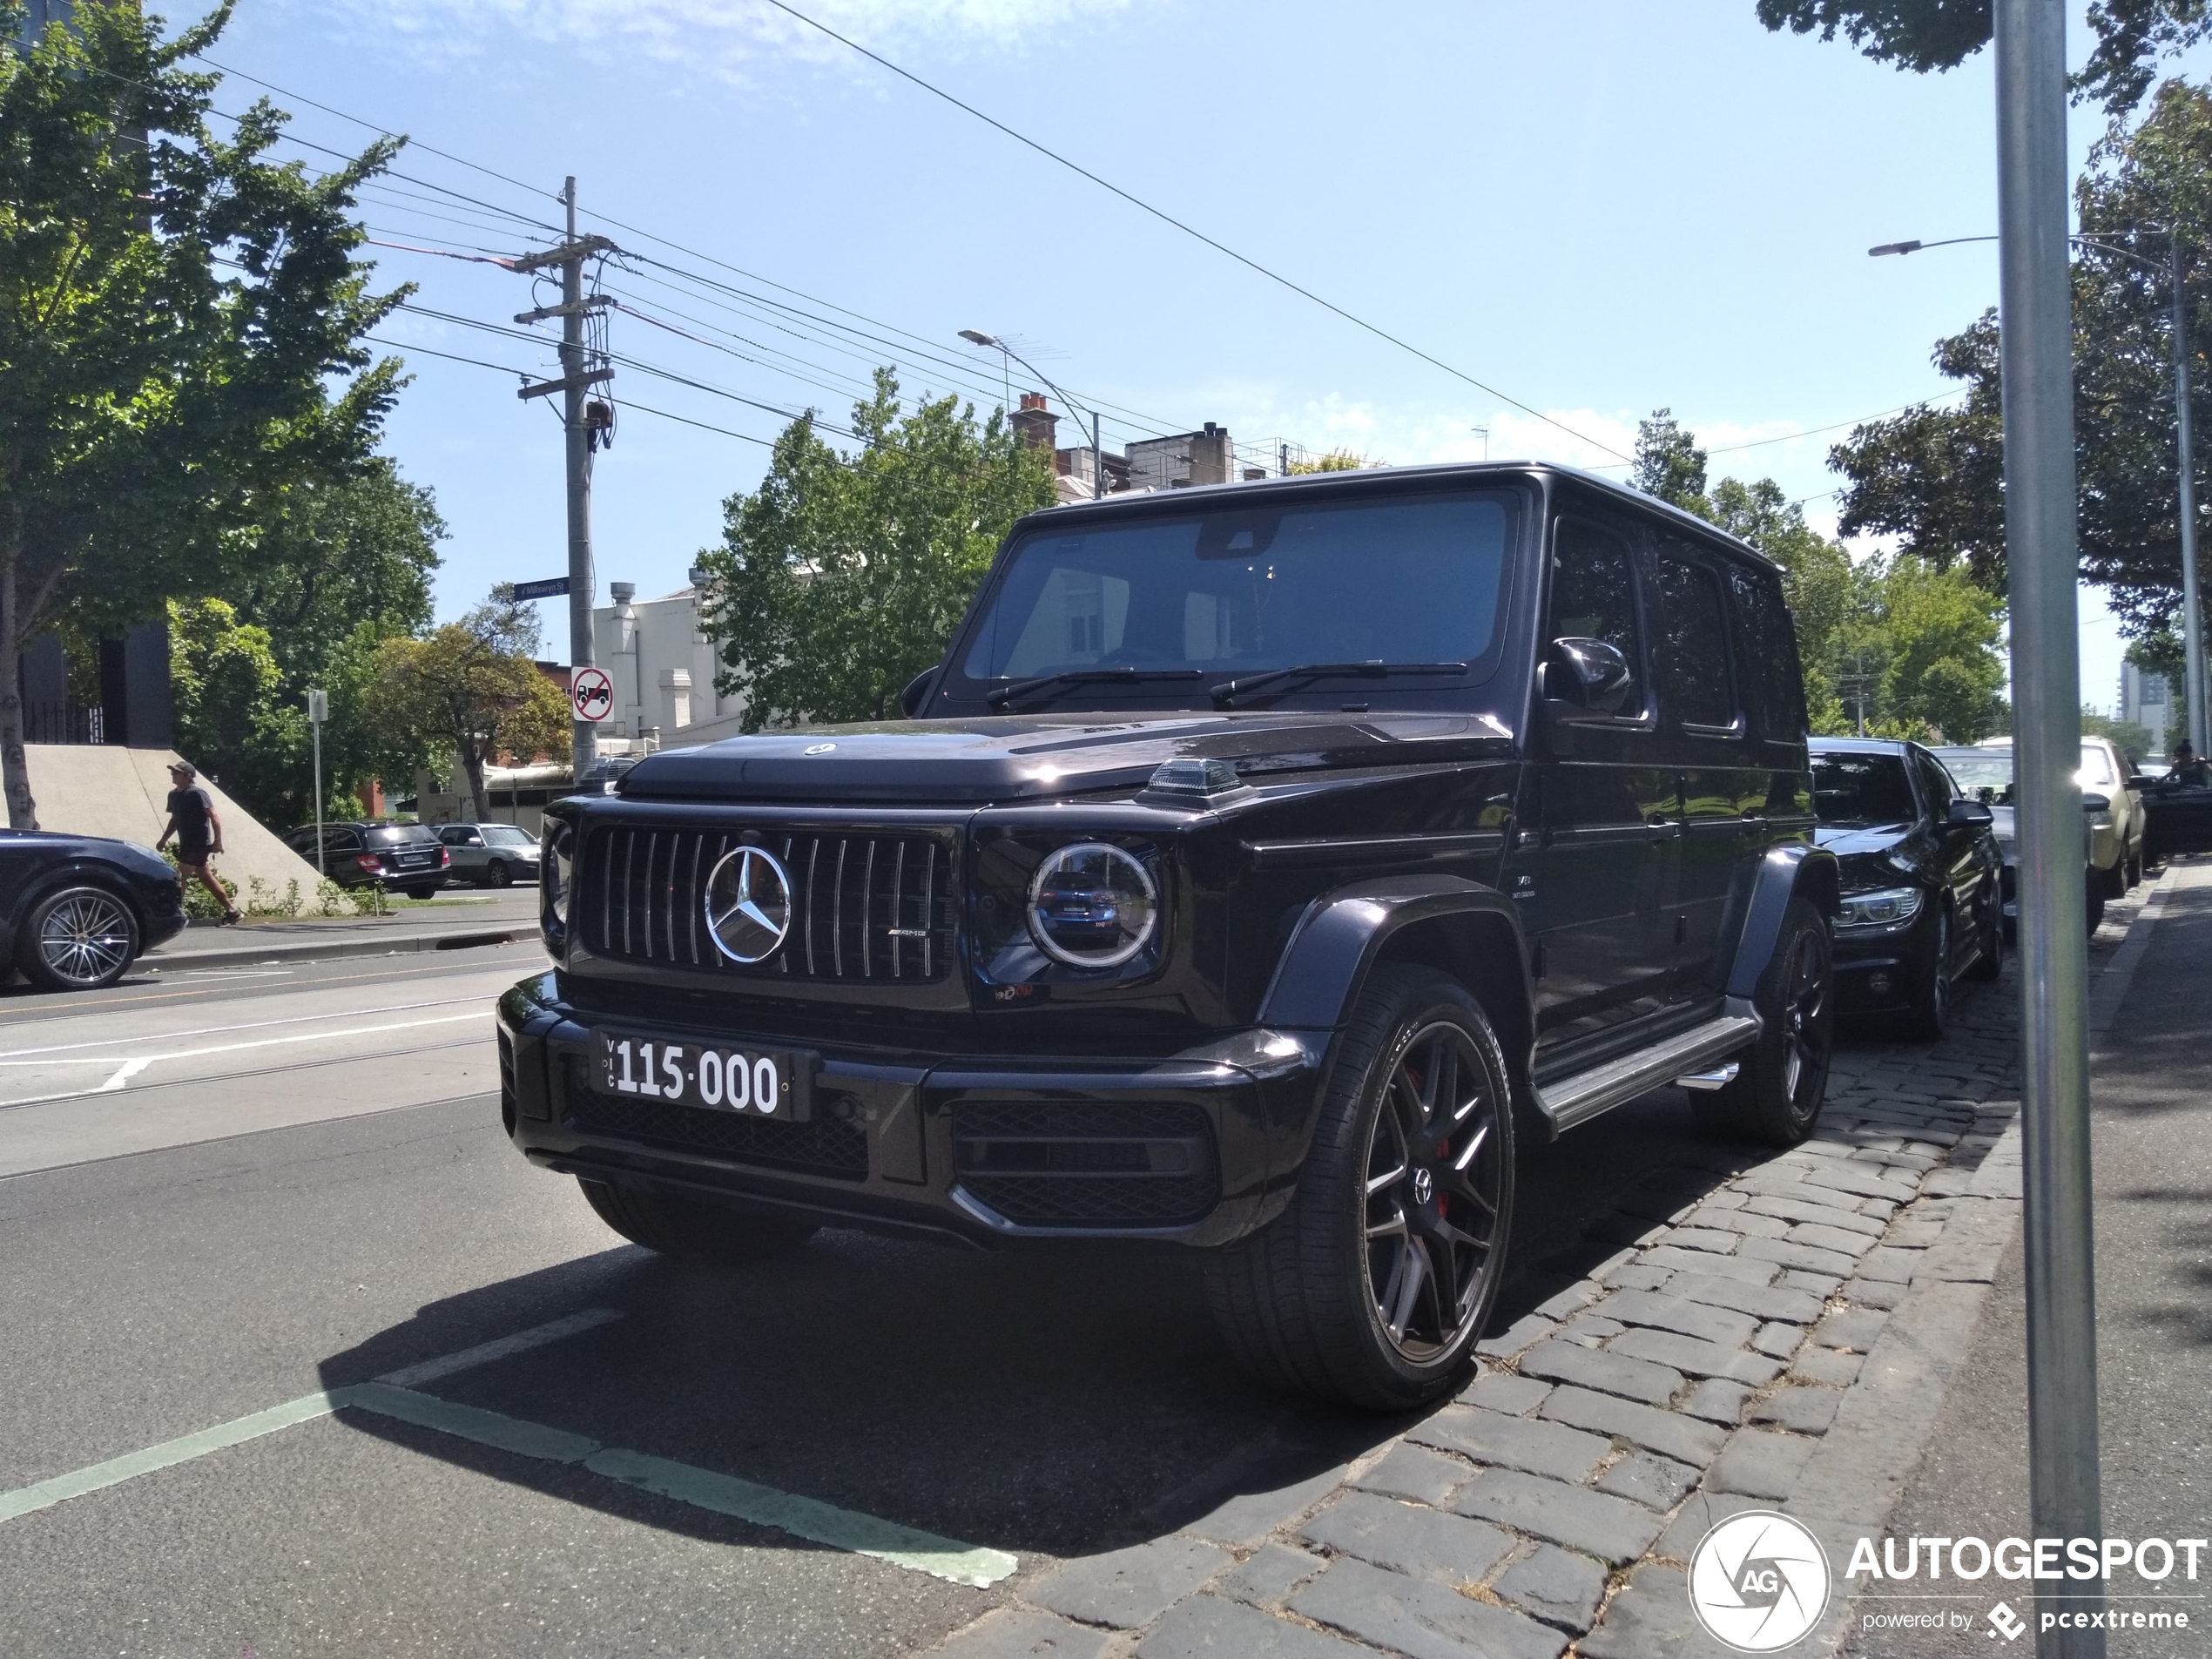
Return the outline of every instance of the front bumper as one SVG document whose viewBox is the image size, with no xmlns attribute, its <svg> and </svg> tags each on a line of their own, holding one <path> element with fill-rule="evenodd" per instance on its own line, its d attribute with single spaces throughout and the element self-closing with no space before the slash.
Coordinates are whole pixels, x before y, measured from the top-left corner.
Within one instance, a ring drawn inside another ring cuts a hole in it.
<svg viewBox="0 0 2212 1659">
<path fill-rule="evenodd" d="M 498 1005 L 503 1121 L 514 1143 L 535 1164 L 579 1177 L 684 1187 L 750 1208 L 804 1212 L 823 1222 L 989 1244 L 1067 1238 L 1149 1239 L 1207 1247 L 1229 1242 L 1265 1224 L 1286 1204 L 1317 1096 L 1330 1033 L 1241 1030 L 1176 1054 L 1035 1057 L 792 1042 L 771 1029 L 661 1025 L 671 1042 L 805 1049 L 819 1056 L 812 1122 L 792 1125 L 606 1096 L 592 1087 L 589 1018 L 559 1001 L 554 973 L 515 986 Z"/>
<path fill-rule="evenodd" d="M 1922 911 L 1897 932 L 1854 934 L 1837 933 L 1834 953 L 1838 1012 L 1846 1015 L 1894 1012 L 1912 1006 L 1925 979 L 1927 952 L 1921 941 L 1921 930 L 1928 912 L 1925 903 Z"/>
</svg>

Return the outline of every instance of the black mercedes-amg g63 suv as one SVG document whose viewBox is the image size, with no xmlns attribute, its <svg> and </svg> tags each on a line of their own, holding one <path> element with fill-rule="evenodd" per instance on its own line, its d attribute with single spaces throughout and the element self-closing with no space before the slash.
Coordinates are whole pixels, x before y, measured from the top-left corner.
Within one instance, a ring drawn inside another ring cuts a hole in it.
<svg viewBox="0 0 2212 1659">
<path fill-rule="evenodd" d="M 548 809 L 541 921 L 556 968 L 513 988 L 499 1005 L 505 1127 L 533 1163 L 572 1176 L 610 1227 L 652 1250 L 728 1260 L 770 1254 L 826 1224 L 888 1229 L 1000 1245 L 1071 1238 L 1177 1243 L 1202 1251 L 1226 1336 L 1260 1372 L 1325 1398 L 1402 1409 L 1450 1388 L 1496 1302 L 1514 1209 L 1515 1144 L 1555 1135 L 1661 1085 L 1683 1084 L 1709 1128 L 1786 1145 L 1806 1136 L 1819 1110 L 1830 1053 L 1835 860 L 1814 846 L 1800 664 L 1777 570 L 1708 524 L 1612 483 L 1548 465 L 1498 464 L 1337 474 L 1115 498 L 1037 512 L 1016 524 L 941 664 L 906 691 L 912 720 L 746 737 L 646 758 L 611 792 Z"/>
</svg>

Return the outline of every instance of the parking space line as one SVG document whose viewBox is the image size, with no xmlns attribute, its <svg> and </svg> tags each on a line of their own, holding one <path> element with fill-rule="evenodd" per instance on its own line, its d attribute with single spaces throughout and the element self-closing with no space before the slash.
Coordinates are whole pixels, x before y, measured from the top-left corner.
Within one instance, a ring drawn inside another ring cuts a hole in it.
<svg viewBox="0 0 2212 1659">
<path fill-rule="evenodd" d="M 678 1502 L 962 1585 L 986 1588 L 1014 1575 L 1020 1563 L 1008 1551 L 969 1545 L 914 1527 L 680 1462 L 601 1443 L 575 1433 L 421 1393 L 403 1382 L 426 1380 L 495 1361 L 621 1318 L 615 1310 L 589 1309 L 537 1327 L 389 1372 L 375 1381 L 318 1393 L 194 1433 L 0 1495 L 0 1523 L 349 1407 L 533 1459 L 578 1466 L 601 1476 Z"/>
<path fill-rule="evenodd" d="M 415 1387 L 451 1374 L 511 1356 L 620 1318 L 621 1312 L 611 1308 L 591 1308 L 529 1330 L 388 1372 L 374 1379 L 376 1382 L 405 1388 Z"/>
</svg>

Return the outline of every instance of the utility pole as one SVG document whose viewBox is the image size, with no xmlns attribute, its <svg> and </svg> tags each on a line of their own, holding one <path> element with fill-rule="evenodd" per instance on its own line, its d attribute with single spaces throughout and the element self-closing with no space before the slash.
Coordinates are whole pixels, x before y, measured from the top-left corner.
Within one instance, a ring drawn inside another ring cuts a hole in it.
<svg viewBox="0 0 2212 1659">
<path fill-rule="evenodd" d="M 2197 560 L 2197 533 L 2188 369 L 2188 344 L 2183 255 L 2178 223 L 2169 233 L 2173 317 L 2172 330 L 2177 423 L 2180 536 L 2183 592 L 2185 664 L 2184 678 L 2189 736 L 2193 749 L 2200 756 L 2207 752 L 2206 671 Z"/>
<path fill-rule="evenodd" d="M 327 859 L 323 839 L 324 806 L 320 752 L 320 733 L 322 725 L 327 719 L 328 705 L 327 691 L 311 690 L 307 695 L 307 711 L 313 735 L 314 805 L 317 869 L 320 874 L 327 877 Z"/>
<path fill-rule="evenodd" d="M 2067 0 L 1997 0 L 1994 9 L 2006 536 L 2010 584 L 2022 1008 L 2022 1109 L 2029 1450 L 2033 1535 L 2094 1539 L 2102 1536 L 2088 1089 L 2085 870 L 2081 850 L 2077 541 L 2066 42 Z M 2103 1631 L 2080 1628 L 2103 1603 L 2094 1579 L 2036 1591 L 2044 1614 L 2073 1614 L 2066 1627 L 2039 1619 L 2039 1659 L 2103 1659 Z"/>
<path fill-rule="evenodd" d="M 593 665 L 592 611 L 595 589 L 590 520 L 590 478 L 594 432 L 587 418 L 587 391 L 592 385 L 611 381 L 615 372 L 610 364 L 589 364 L 584 334 L 585 314 L 611 303 L 606 295 L 583 293 L 583 264 L 596 254 L 614 251 L 616 245 L 605 237 L 577 235 L 576 179 L 569 176 L 563 188 L 566 235 L 561 246 L 511 262 L 511 268 L 520 273 L 557 266 L 562 274 L 562 303 L 518 314 L 516 322 L 527 325 L 557 314 L 563 321 L 560 380 L 523 386 L 516 395 L 524 400 L 559 393 L 563 397 L 571 671 Z M 579 785 L 596 759 L 596 724 L 576 719 L 572 723 L 572 782 Z"/>
</svg>

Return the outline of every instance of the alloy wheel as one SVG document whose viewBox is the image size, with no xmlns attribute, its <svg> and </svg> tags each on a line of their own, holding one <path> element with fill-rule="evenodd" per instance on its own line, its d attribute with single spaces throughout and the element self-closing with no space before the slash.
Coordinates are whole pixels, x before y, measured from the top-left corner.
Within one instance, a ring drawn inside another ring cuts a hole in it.
<svg viewBox="0 0 2212 1659">
<path fill-rule="evenodd" d="M 1827 943 L 1821 931 L 1807 927 L 1794 939 L 1784 967 L 1782 1022 L 1786 1045 L 1784 1059 L 1784 1092 L 1793 1116 L 1801 1119 L 1817 1109 L 1824 1082 L 1832 1029 Z"/>
<path fill-rule="evenodd" d="M 95 892 L 81 892 L 66 896 L 46 914 L 40 928 L 38 945 L 42 961 L 55 975 L 78 984 L 94 985 L 121 971 L 129 963 L 133 945 L 132 921 L 123 904 L 111 896 Z"/>
<path fill-rule="evenodd" d="M 1397 1048 L 1373 1120 L 1365 1167 L 1365 1258 L 1370 1299 L 1383 1333 L 1404 1358 L 1424 1364 L 1457 1350 L 1487 1299 L 1488 1280 L 1501 1258 L 1496 1233 L 1503 1195 L 1504 1170 L 1497 1125 L 1502 1108 L 1469 1031 L 1447 1020 L 1420 1027 Z"/>
</svg>

